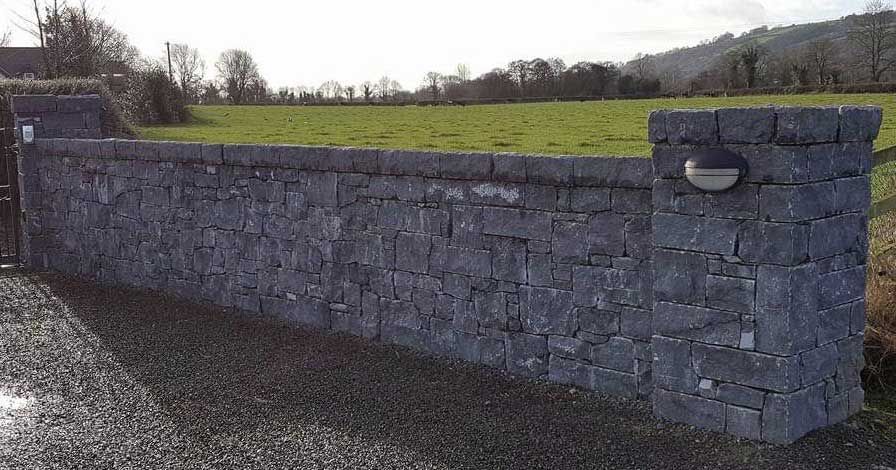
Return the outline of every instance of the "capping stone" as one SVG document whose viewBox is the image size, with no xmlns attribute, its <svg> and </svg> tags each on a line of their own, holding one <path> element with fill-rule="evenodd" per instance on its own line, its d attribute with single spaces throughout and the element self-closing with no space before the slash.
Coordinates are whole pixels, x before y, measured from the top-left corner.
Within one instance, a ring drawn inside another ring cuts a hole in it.
<svg viewBox="0 0 896 470">
<path fill-rule="evenodd" d="M 655 110 L 650 112 L 648 118 L 648 141 L 651 143 L 662 143 L 667 141 L 666 118 L 667 111 L 663 110 Z"/>
<path fill-rule="evenodd" d="M 718 125 L 715 110 L 671 110 L 666 112 L 666 128 L 668 143 L 677 145 L 684 144 L 711 145 L 718 143 Z"/>
<path fill-rule="evenodd" d="M 775 125 L 775 118 L 774 107 L 758 107 L 756 108 L 722 108 L 717 110 L 720 140 L 721 143 L 749 144 L 758 144 L 769 143 L 774 135 Z"/>
<path fill-rule="evenodd" d="M 63 95 L 57 96 L 57 107 L 56 111 L 62 113 L 73 113 L 99 111 L 102 109 L 102 101 L 100 96 L 95 93 L 90 95 Z"/>
<path fill-rule="evenodd" d="M 877 139 L 882 120 L 882 111 L 880 107 L 876 106 L 841 106 L 839 110 L 840 114 L 840 134 L 839 138 L 841 142 L 869 142 Z"/>
<path fill-rule="evenodd" d="M 776 109 L 777 119 L 777 133 L 775 142 L 779 144 L 803 144 L 837 142 L 840 117 L 839 109 L 832 107 L 780 107 Z"/>
<path fill-rule="evenodd" d="M 11 101 L 11 110 L 13 114 L 34 114 L 50 112 L 55 112 L 57 109 L 57 97 L 53 95 L 13 95 Z"/>
<path fill-rule="evenodd" d="M 584 156 L 575 158 L 573 162 L 574 184 L 578 186 L 622 187 L 651 189 L 654 177 L 653 165 L 655 164 L 652 159 L 640 157 L 590 157 Z"/>
</svg>

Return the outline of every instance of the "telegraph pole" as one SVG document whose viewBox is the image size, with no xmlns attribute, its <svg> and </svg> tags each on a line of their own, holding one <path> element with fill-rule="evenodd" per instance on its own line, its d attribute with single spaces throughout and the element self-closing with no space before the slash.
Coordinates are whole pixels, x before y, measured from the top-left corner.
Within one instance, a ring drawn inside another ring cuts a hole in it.
<svg viewBox="0 0 896 470">
<path fill-rule="evenodd" d="M 169 79 L 172 83 L 174 82 L 173 77 L 171 58 L 170 47 L 170 42 L 166 41 L 165 46 L 166 44 L 168 65 Z"/>
</svg>

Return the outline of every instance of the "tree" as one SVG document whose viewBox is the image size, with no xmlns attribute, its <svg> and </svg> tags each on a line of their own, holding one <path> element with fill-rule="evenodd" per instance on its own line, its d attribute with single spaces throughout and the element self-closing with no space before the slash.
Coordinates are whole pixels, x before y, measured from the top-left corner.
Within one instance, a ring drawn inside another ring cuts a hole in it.
<svg viewBox="0 0 896 470">
<path fill-rule="evenodd" d="M 456 76 L 461 84 L 463 84 L 470 81 L 471 77 L 471 73 L 469 65 L 461 63 L 456 66 Z"/>
<path fill-rule="evenodd" d="M 247 89 L 252 82 L 260 77 L 257 65 L 248 51 L 237 49 L 223 51 L 215 65 L 229 100 L 234 104 L 240 104 L 244 102 Z"/>
<path fill-rule="evenodd" d="M 643 81 L 651 78 L 653 71 L 653 58 L 651 55 L 642 53 L 637 53 L 633 61 L 634 61 L 635 72 L 637 79 Z"/>
<path fill-rule="evenodd" d="M 202 81 L 205 71 L 205 62 L 198 50 L 185 44 L 171 44 L 171 55 L 173 74 L 187 102 L 192 103 L 198 97 L 199 91 L 199 86 Z"/>
<path fill-rule="evenodd" d="M 72 77 L 97 77 L 112 73 L 114 68 L 132 68 L 137 62 L 140 53 L 129 42 L 126 35 L 116 29 L 90 10 L 84 0 L 78 6 L 60 5 L 54 1 L 53 8 L 45 7 L 42 14 L 37 0 L 34 0 L 35 21 L 27 20 L 27 30 L 39 40 L 44 56 L 46 74 L 49 78 Z"/>
<path fill-rule="evenodd" d="M 355 95 L 356 90 L 355 86 L 351 85 L 350 85 L 345 88 L 345 90 L 349 100 L 349 102 L 353 102 Z"/>
<path fill-rule="evenodd" d="M 875 82 L 880 82 L 884 74 L 890 70 L 896 63 L 896 28 L 894 28 L 894 13 L 888 2 L 881 0 L 871 0 L 866 3 L 864 13 L 853 18 L 849 34 L 849 38 L 857 47 L 860 53 L 859 61 L 861 65 L 867 69 L 871 79 Z"/>
<path fill-rule="evenodd" d="M 444 78 L 443 75 L 437 72 L 428 72 L 424 78 L 424 87 L 430 95 L 433 101 L 435 101 L 439 99 L 441 88 L 442 83 Z"/>
<path fill-rule="evenodd" d="M 747 88 L 754 88 L 757 80 L 757 73 L 760 61 L 765 57 L 766 53 L 764 48 L 754 43 L 751 43 L 744 46 L 739 49 L 738 53 L 745 75 Z"/>
<path fill-rule="evenodd" d="M 376 89 L 378 92 L 381 100 L 385 101 L 389 98 L 390 94 L 390 85 L 392 80 L 387 76 L 383 76 L 377 83 Z"/>
<path fill-rule="evenodd" d="M 4 47 L 8 46 L 11 41 L 11 31 L 7 30 L 1 34 L 0 35 L 0 47 Z"/>
<path fill-rule="evenodd" d="M 823 85 L 829 80 L 829 71 L 831 62 L 836 53 L 835 44 L 829 39 L 823 38 L 811 42 L 807 47 L 806 55 L 808 60 L 812 66 L 817 84 Z"/>
<path fill-rule="evenodd" d="M 364 81 L 360 86 L 361 91 L 365 102 L 370 102 L 372 99 L 375 92 L 375 86 L 369 81 Z"/>
<path fill-rule="evenodd" d="M 182 122 L 186 120 L 187 114 L 181 94 L 176 85 L 170 79 L 165 66 L 158 61 L 148 60 L 136 65 L 128 76 L 128 85 L 125 93 L 126 97 L 123 101 L 126 110 L 133 120 L 143 123 L 169 123 Z"/>
</svg>

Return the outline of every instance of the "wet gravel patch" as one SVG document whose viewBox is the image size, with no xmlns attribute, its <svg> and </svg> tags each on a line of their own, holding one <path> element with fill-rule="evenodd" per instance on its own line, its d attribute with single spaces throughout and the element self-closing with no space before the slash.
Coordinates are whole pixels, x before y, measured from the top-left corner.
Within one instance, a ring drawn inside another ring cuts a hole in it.
<svg viewBox="0 0 896 470">
<path fill-rule="evenodd" d="M 303 330 L 215 307 L 178 300 L 152 292 L 104 287 L 57 275 L 0 270 L 0 468 L 30 469 L 81 468 L 243 468 L 387 468 L 442 469 L 473 468 L 742 469 L 821 468 L 882 469 L 896 466 L 895 416 L 879 411 L 867 411 L 843 425 L 813 433 L 790 447 L 776 447 L 658 422 L 652 417 L 649 403 L 609 398 L 560 386 L 512 378 L 496 371 L 431 357 L 350 337 Z"/>
</svg>

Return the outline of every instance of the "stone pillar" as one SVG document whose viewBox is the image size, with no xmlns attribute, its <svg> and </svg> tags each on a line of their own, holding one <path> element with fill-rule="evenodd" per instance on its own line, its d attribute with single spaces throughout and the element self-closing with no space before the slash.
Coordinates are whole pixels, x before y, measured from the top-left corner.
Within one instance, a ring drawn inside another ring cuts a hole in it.
<svg viewBox="0 0 896 470">
<path fill-rule="evenodd" d="M 102 104 L 100 95 L 66 96 L 44 95 L 16 95 L 11 98 L 11 106 L 15 122 L 17 139 L 21 142 L 21 127 L 27 125 L 34 126 L 35 138 L 77 138 L 96 139 L 101 137 L 101 123 L 100 116 Z M 49 267 L 46 246 L 51 242 L 44 232 L 44 225 L 51 222 L 52 217 L 45 217 L 42 205 L 44 193 L 53 189 L 41 186 L 51 182 L 42 182 L 38 176 L 37 166 L 41 164 L 36 152 L 35 145 L 26 145 L 22 142 L 18 156 L 19 182 L 22 216 L 21 224 L 22 230 L 20 258 L 23 264 L 32 269 L 43 269 Z"/>
<path fill-rule="evenodd" d="M 881 110 L 873 107 L 805 108 L 768 108 L 655 111 L 649 118 L 655 176 L 653 199 L 655 286 L 653 353 L 656 388 L 652 399 L 656 416 L 734 435 L 776 443 L 790 443 L 814 429 L 840 422 L 861 409 L 864 397 L 859 375 L 863 366 L 864 297 L 868 239 L 869 177 L 872 149 L 881 121 Z M 746 176 L 736 187 L 721 193 L 702 193 L 684 178 L 684 164 L 693 151 L 705 147 L 725 148 L 745 157 L 750 166 Z"/>
</svg>

